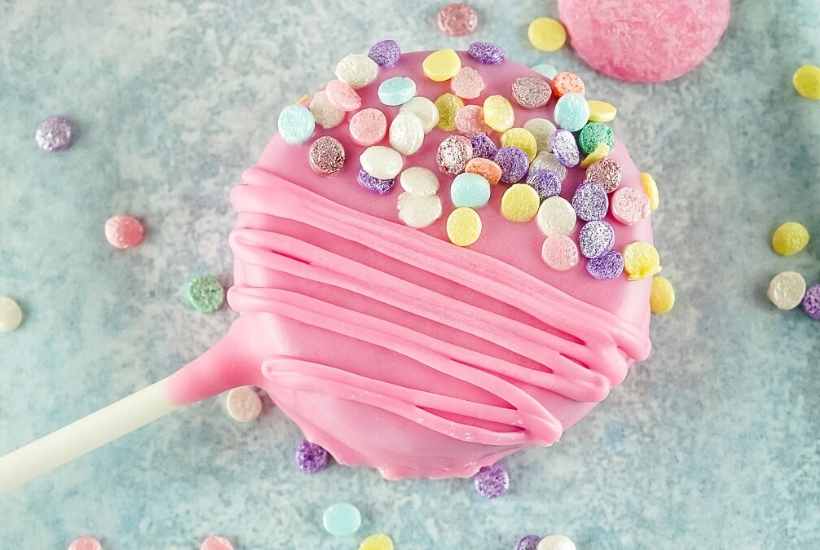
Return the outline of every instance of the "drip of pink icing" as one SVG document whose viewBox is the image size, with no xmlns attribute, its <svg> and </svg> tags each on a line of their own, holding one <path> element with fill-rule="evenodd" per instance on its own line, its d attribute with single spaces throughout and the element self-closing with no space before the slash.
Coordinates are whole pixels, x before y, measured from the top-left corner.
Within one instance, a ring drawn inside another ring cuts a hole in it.
<svg viewBox="0 0 820 550">
<path fill-rule="evenodd" d="M 540 259 L 542 236 L 535 223 L 513 224 L 499 216 L 501 187 L 495 188 L 489 205 L 480 210 L 485 233 L 470 250 L 448 244 L 441 225 L 449 212 L 449 178 L 442 177 L 443 220 L 424 230 L 410 229 L 397 220 L 396 191 L 385 197 L 374 196 L 354 183 L 361 147 L 352 142 L 344 125 L 325 133 L 339 138 L 347 150 L 348 162 L 341 172 L 325 178 L 312 174 L 306 163 L 308 144 L 290 147 L 274 136 L 257 166 L 247 171 L 230 197 L 240 216 L 229 240 L 235 256 L 235 283 L 229 292 L 229 305 L 241 314 L 224 340 L 171 378 L 170 393 L 175 402 L 188 403 L 245 383 L 262 386 L 311 440 L 325 446 L 341 463 L 373 466 L 389 478 L 466 476 L 527 445 L 549 445 L 622 381 L 632 363 L 649 355 L 648 281 L 594 281 L 580 265 L 566 272 L 551 272 Z M 365 105 L 379 106 L 391 120 L 397 110 L 379 105 L 374 93 L 380 80 L 404 74 L 415 78 L 420 94 L 435 99 L 448 85 L 425 80 L 419 71 L 423 54 L 405 54 L 397 67 L 381 71 L 378 81 L 360 91 Z M 508 94 L 513 78 L 532 73 L 525 67 L 509 63 L 496 67 L 477 66 L 462 55 L 466 65 L 480 69 L 488 86 L 483 95 Z M 407 164 L 434 168 L 435 147 L 447 135 L 435 129 Z M 618 249 L 635 240 L 652 240 L 648 221 L 628 228 L 615 222 Z M 620 144 L 613 153 L 624 169 L 624 184 L 640 188 L 638 171 Z M 581 169 L 570 170 L 562 195 L 569 197 L 582 177 Z M 516 124 L 548 113 L 517 110 Z"/>
</svg>

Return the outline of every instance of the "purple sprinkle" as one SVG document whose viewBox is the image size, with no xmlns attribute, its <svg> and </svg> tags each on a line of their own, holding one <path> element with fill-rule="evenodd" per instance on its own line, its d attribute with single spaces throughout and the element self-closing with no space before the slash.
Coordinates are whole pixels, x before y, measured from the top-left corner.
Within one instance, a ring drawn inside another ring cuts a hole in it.
<svg viewBox="0 0 820 550">
<path fill-rule="evenodd" d="M 557 174 L 551 170 L 545 169 L 540 170 L 535 170 L 530 172 L 527 179 L 527 183 L 531 186 L 538 192 L 539 196 L 542 200 L 557 195 L 561 194 L 561 182 Z"/>
<path fill-rule="evenodd" d="M 573 196 L 571 203 L 578 217 L 584 221 L 594 221 L 603 219 L 608 211 L 609 201 L 606 192 L 599 185 L 592 183 L 584 183 L 577 188 Z"/>
<path fill-rule="evenodd" d="M 296 450 L 296 462 L 299 469 L 304 472 L 311 474 L 316 473 L 328 467 L 330 455 L 325 449 L 318 445 L 305 440 L 303 440 Z"/>
<path fill-rule="evenodd" d="M 622 275 L 624 268 L 624 259 L 620 252 L 612 250 L 600 256 L 587 261 L 586 268 L 588 273 L 594 278 L 598 280 L 609 280 L 618 278 Z"/>
<path fill-rule="evenodd" d="M 513 184 L 518 182 L 526 176 L 529 164 L 528 156 L 519 148 L 510 146 L 499 148 L 493 160 L 502 168 L 501 182 L 509 184 Z"/>
<path fill-rule="evenodd" d="M 520 539 L 515 549 L 516 550 L 536 550 L 537 546 L 541 539 L 541 537 L 536 535 L 527 535 Z"/>
<path fill-rule="evenodd" d="M 802 309 L 812 320 L 820 320 L 820 284 L 815 284 L 807 290 L 802 302 Z"/>
<path fill-rule="evenodd" d="M 495 65 L 504 62 L 505 58 L 504 50 L 498 46 L 489 42 L 478 41 L 471 43 L 467 51 L 468 55 L 477 61 L 482 64 Z"/>
<path fill-rule="evenodd" d="M 503 466 L 499 464 L 481 468 L 477 474 L 473 478 L 476 491 L 481 495 L 490 499 L 504 495 L 509 490 L 509 475 Z"/>
<path fill-rule="evenodd" d="M 613 227 L 608 222 L 602 221 L 591 221 L 586 223 L 582 226 L 578 236 L 581 254 L 588 259 L 598 258 L 611 250 L 614 244 L 615 234 Z"/>
<path fill-rule="evenodd" d="M 566 167 L 571 168 L 577 166 L 580 161 L 580 154 L 579 149 L 573 134 L 566 130 L 560 129 L 553 133 L 550 143 L 551 149 L 561 164 Z"/>
<path fill-rule="evenodd" d="M 368 53 L 368 55 L 377 65 L 388 68 L 396 65 L 400 59 L 401 53 L 400 47 L 396 41 L 391 39 L 387 39 L 378 42 L 371 47 Z"/>
<path fill-rule="evenodd" d="M 38 147 L 45 151 L 54 152 L 64 150 L 70 147 L 72 141 L 73 125 L 69 119 L 61 116 L 51 116 L 42 121 L 38 126 L 35 135 L 35 139 Z"/>
<path fill-rule="evenodd" d="M 368 174 L 365 170 L 360 168 L 357 175 L 357 181 L 361 186 L 370 191 L 382 195 L 389 193 L 392 189 L 395 183 L 395 179 L 378 179 Z"/>
<path fill-rule="evenodd" d="M 471 143 L 473 150 L 473 156 L 476 157 L 492 160 L 498 151 L 498 147 L 488 135 L 484 133 L 479 133 L 471 136 Z"/>
</svg>

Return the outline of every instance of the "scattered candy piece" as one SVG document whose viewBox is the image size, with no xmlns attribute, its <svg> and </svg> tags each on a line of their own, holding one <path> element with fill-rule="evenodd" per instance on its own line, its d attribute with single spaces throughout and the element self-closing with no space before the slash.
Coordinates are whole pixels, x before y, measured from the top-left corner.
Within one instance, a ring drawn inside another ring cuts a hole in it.
<svg viewBox="0 0 820 550">
<path fill-rule="evenodd" d="M 626 271 L 629 280 L 636 280 L 648 277 L 653 276 L 661 271 L 660 259 L 657 251 L 653 245 L 649 243 L 641 241 L 637 241 L 625 246 L 623 253 Z"/>
<path fill-rule="evenodd" d="M 310 99 L 311 101 L 311 96 L 306 94 L 301 96 L 295 101 L 295 104 L 300 105 L 304 107 L 309 107 Z"/>
<path fill-rule="evenodd" d="M 357 174 L 357 183 L 364 188 L 379 195 L 383 195 L 389 193 L 392 189 L 395 183 L 395 179 L 382 179 L 374 177 L 367 173 L 364 169 L 360 169 Z"/>
<path fill-rule="evenodd" d="M 234 547 L 231 542 L 227 539 L 220 536 L 212 535 L 204 539 L 200 546 L 200 550 L 234 550 Z"/>
<path fill-rule="evenodd" d="M 483 118 L 483 111 L 481 107 L 477 105 L 466 105 L 457 111 L 455 118 L 455 125 L 457 130 L 464 135 L 471 136 L 477 134 L 483 134 L 491 130 L 485 124 Z"/>
<path fill-rule="evenodd" d="M 470 44 L 467 51 L 468 55 L 478 62 L 482 64 L 494 65 L 503 63 L 505 59 L 505 54 L 504 50 L 492 43 L 488 42 L 477 41 Z"/>
<path fill-rule="evenodd" d="M 68 546 L 68 550 L 102 550 L 102 546 L 98 539 L 91 536 L 82 536 L 72 541 Z"/>
<path fill-rule="evenodd" d="M 376 42 L 369 50 L 368 55 L 376 64 L 382 67 L 389 68 L 395 66 L 401 58 L 401 50 L 397 42 L 391 39 Z"/>
<path fill-rule="evenodd" d="M 579 253 L 578 248 L 573 239 L 566 235 L 554 233 L 547 235 L 542 246 L 541 254 L 543 260 L 548 267 L 557 271 L 566 271 L 577 265 L 579 261 Z"/>
<path fill-rule="evenodd" d="M 422 69 L 426 77 L 436 82 L 442 82 L 453 78 L 461 69 L 461 61 L 456 51 L 448 48 L 438 50 L 428 55 L 424 60 L 422 64 Z"/>
<path fill-rule="evenodd" d="M 497 152 L 493 160 L 501 167 L 502 171 L 501 182 L 508 184 L 513 184 L 522 180 L 528 172 L 529 160 L 526 153 L 516 147 L 501 147 Z"/>
<path fill-rule="evenodd" d="M 584 183 L 577 187 L 572 199 L 572 205 L 577 215 L 581 220 L 588 221 L 602 220 L 605 216 L 609 207 L 609 201 L 605 191 L 598 185 L 591 183 Z"/>
<path fill-rule="evenodd" d="M 479 157 L 474 157 L 469 161 L 465 167 L 465 173 L 472 173 L 482 175 L 492 186 L 498 184 L 502 175 L 502 169 L 498 164 L 491 160 Z"/>
<path fill-rule="evenodd" d="M 406 192 L 418 196 L 433 196 L 439 191 L 439 181 L 435 173 L 428 169 L 423 167 L 414 166 L 406 169 L 402 172 L 399 179 L 401 187 Z"/>
<path fill-rule="evenodd" d="M 583 95 L 585 92 L 585 86 L 580 77 L 573 73 L 569 72 L 559 72 L 551 81 L 551 86 L 556 97 L 560 97 L 567 93 L 575 93 Z"/>
<path fill-rule="evenodd" d="M 541 538 L 540 536 L 534 535 L 527 535 L 520 539 L 516 546 L 515 550 L 536 550 L 538 544 Z"/>
<path fill-rule="evenodd" d="M 599 145 L 606 144 L 609 150 L 613 149 L 615 144 L 614 131 L 610 127 L 598 122 L 590 122 L 582 128 L 578 138 L 579 147 L 583 153 L 588 155 L 597 149 Z"/>
<path fill-rule="evenodd" d="M 486 86 L 480 73 L 472 67 L 462 67 L 460 71 L 455 75 L 451 81 L 451 90 L 458 96 L 465 99 L 474 99 L 480 96 Z"/>
<path fill-rule="evenodd" d="M 292 145 L 303 143 L 309 139 L 313 133 L 315 129 L 316 120 L 312 111 L 300 105 L 291 105 L 284 108 L 279 115 L 277 124 L 279 133 L 285 142 Z"/>
<path fill-rule="evenodd" d="M 390 106 L 398 106 L 404 104 L 416 95 L 416 84 L 411 78 L 403 76 L 393 77 L 383 81 L 379 86 L 378 93 L 379 100 L 384 104 Z"/>
<path fill-rule="evenodd" d="M 552 151 L 563 166 L 570 168 L 577 166 L 580 161 L 580 153 L 574 135 L 570 132 L 561 128 L 553 134 L 550 145 Z"/>
<path fill-rule="evenodd" d="M 104 230 L 106 238 L 110 245 L 119 249 L 126 249 L 134 247 L 138 245 L 143 241 L 145 232 L 142 224 L 137 218 L 126 215 L 116 215 L 109 218 L 105 223 Z"/>
<path fill-rule="evenodd" d="M 539 153 L 543 151 L 550 151 L 550 141 L 556 130 L 555 125 L 547 119 L 543 118 L 534 118 L 527 121 L 523 127 L 533 135 L 536 139 L 537 149 Z"/>
<path fill-rule="evenodd" d="M 501 212 L 503 217 L 508 220 L 514 222 L 528 222 L 537 214 L 540 204 L 540 198 L 534 188 L 526 184 L 517 183 L 508 188 L 503 194 L 501 202 Z"/>
<path fill-rule="evenodd" d="M 515 119 L 515 114 L 512 106 L 508 100 L 503 96 L 499 95 L 493 95 L 486 98 L 483 104 L 484 121 L 492 129 L 499 132 L 503 132 L 513 127 Z"/>
<path fill-rule="evenodd" d="M 308 155 L 309 159 L 309 165 L 314 172 L 323 175 L 329 175 L 338 172 L 344 165 L 346 158 L 346 154 L 342 143 L 336 138 L 329 136 L 322 136 L 313 142 L 310 147 Z"/>
<path fill-rule="evenodd" d="M 586 268 L 587 272 L 594 278 L 598 280 L 610 280 L 618 278 L 623 274 L 624 266 L 624 260 L 622 255 L 618 251 L 611 250 L 598 257 L 587 260 Z"/>
<path fill-rule="evenodd" d="M 353 140 L 358 144 L 364 146 L 374 145 L 383 139 L 387 130 L 387 121 L 385 115 L 380 110 L 373 108 L 367 108 L 353 114 L 349 122 L 348 129 Z"/>
<path fill-rule="evenodd" d="M 567 173 L 567 169 L 551 151 L 542 151 L 535 158 L 530 165 L 530 170 L 533 171 L 545 169 L 553 171 L 558 176 L 559 180 L 563 182 L 566 178 Z"/>
<path fill-rule="evenodd" d="M 581 161 L 580 166 L 583 168 L 587 168 L 591 165 L 602 160 L 608 156 L 610 151 L 609 146 L 605 143 L 600 143 L 593 152 L 589 154 Z"/>
<path fill-rule="evenodd" d="M 464 172 L 458 175 L 452 182 L 450 191 L 451 195 L 451 200 L 454 206 L 459 207 L 479 208 L 485 206 L 489 200 L 491 192 L 488 180 L 482 176 L 477 174 Z"/>
<path fill-rule="evenodd" d="M 545 106 L 549 101 L 552 94 L 552 90 L 549 84 L 545 79 L 533 76 L 525 76 L 514 79 L 512 86 L 512 95 L 515 101 L 522 107 L 528 109 L 533 109 Z"/>
<path fill-rule="evenodd" d="M 473 149 L 473 153 L 474 157 L 489 159 L 493 159 L 498 152 L 498 148 L 494 141 L 486 134 L 482 134 L 471 135 L 471 145 Z"/>
<path fill-rule="evenodd" d="M 335 69 L 335 74 L 338 79 L 348 83 L 353 89 L 358 89 L 368 85 L 376 79 L 378 75 L 378 66 L 376 62 L 366 55 L 360 54 L 350 54 L 339 61 Z"/>
<path fill-rule="evenodd" d="M 796 91 L 804 98 L 817 101 L 820 100 L 820 67 L 812 65 L 803 65 L 794 73 L 793 80 L 793 84 Z"/>
<path fill-rule="evenodd" d="M 437 15 L 437 21 L 439 29 L 448 36 L 464 36 L 472 33 L 476 30 L 478 23 L 478 13 L 473 7 L 465 3 L 453 3 L 444 6 L 439 11 Z"/>
<path fill-rule="evenodd" d="M 509 489 L 510 480 L 509 475 L 504 467 L 498 463 L 492 466 L 482 467 L 473 479 L 475 488 L 479 495 L 491 499 L 504 495 Z"/>
<path fill-rule="evenodd" d="M 535 550 L 576 550 L 576 546 L 572 540 L 563 535 L 549 535 L 541 540 Z"/>
<path fill-rule="evenodd" d="M 554 114 L 555 122 L 559 127 L 572 132 L 576 132 L 582 129 L 587 124 L 589 117 L 589 111 L 588 104 L 583 95 L 575 93 L 566 93 L 559 98 L 555 106 Z"/>
<path fill-rule="evenodd" d="M 540 17 L 533 20 L 528 27 L 528 38 L 533 47 L 541 51 L 552 52 L 556 51 L 565 45 L 567 35 L 564 26 L 558 21 L 554 19 L 546 17 Z"/>
<path fill-rule="evenodd" d="M 359 550 L 394 550 L 394 545 L 392 540 L 387 534 L 376 534 L 370 536 L 363 540 L 359 547 Z"/>
<path fill-rule="evenodd" d="M 435 105 L 437 109 L 439 118 L 438 122 L 438 126 L 441 130 L 449 132 L 455 130 L 455 118 L 458 110 L 464 106 L 463 100 L 457 96 L 451 93 L 444 93 L 435 100 Z"/>
<path fill-rule="evenodd" d="M 317 473 L 323 470 L 329 465 L 330 459 L 330 455 L 324 448 L 317 444 L 312 443 L 304 439 L 297 448 L 295 455 L 296 466 L 304 473 L 312 474 Z"/>
<path fill-rule="evenodd" d="M 425 134 L 423 124 L 419 117 L 409 112 L 400 113 L 393 120 L 390 126 L 389 135 L 389 142 L 392 148 L 404 155 L 408 156 L 417 152 L 421 147 L 424 141 Z"/>
<path fill-rule="evenodd" d="M 542 200 L 554 196 L 559 195 L 561 191 L 562 183 L 558 178 L 557 174 L 550 170 L 530 170 L 527 179 L 527 184 L 534 188 Z"/>
<path fill-rule="evenodd" d="M 0 296 L 0 333 L 14 331 L 21 325 L 23 318 L 23 313 L 18 303 L 10 297 L 6 296 Z"/>
<path fill-rule="evenodd" d="M 196 276 L 189 282 L 186 288 L 186 299 L 193 308 L 202 313 L 212 313 L 220 309 L 224 303 L 225 291 L 222 285 L 216 277 L 212 275 Z"/>
<path fill-rule="evenodd" d="M 320 125 L 323 129 L 331 129 L 341 124 L 345 116 L 345 112 L 335 106 L 328 97 L 325 91 L 319 91 L 311 99 L 309 106 L 310 111 L 315 119 L 315 123 Z"/>
<path fill-rule="evenodd" d="M 470 139 L 463 136 L 449 136 L 442 141 L 437 149 L 436 158 L 436 162 L 439 169 L 448 174 L 453 175 L 457 175 L 464 171 L 466 164 L 473 156 L 473 152 Z"/>
<path fill-rule="evenodd" d="M 650 308 L 653 314 L 664 314 L 669 312 L 674 307 L 675 299 L 675 291 L 670 281 L 664 277 L 658 275 L 653 277 L 651 288 L 650 301 Z"/>
<path fill-rule="evenodd" d="M 35 133 L 35 140 L 39 148 L 48 152 L 54 152 L 67 149 L 72 145 L 73 123 L 68 118 L 60 116 L 50 116 L 41 122 L 38 126 Z"/>
<path fill-rule="evenodd" d="M 364 150 L 360 156 L 361 167 L 372 177 L 385 180 L 395 178 L 401 171 L 403 167 L 403 159 L 400 153 L 390 147 L 382 146 L 370 146 Z"/>
<path fill-rule="evenodd" d="M 804 249 L 808 244 L 810 240 L 810 235 L 806 227 L 797 222 L 786 222 L 779 226 L 772 235 L 772 247 L 775 252 L 782 256 L 790 256 L 798 253 Z"/>
<path fill-rule="evenodd" d="M 401 106 L 400 113 L 407 112 L 414 114 L 419 117 L 423 125 L 425 134 L 428 133 L 439 124 L 439 108 L 429 99 L 422 96 L 416 96 Z"/>
<path fill-rule="evenodd" d="M 323 518 L 323 524 L 326 531 L 335 536 L 350 536 L 357 532 L 361 525 L 361 515 L 359 510 L 353 505 L 349 503 L 338 503 L 329 507 L 324 511 Z"/>
<path fill-rule="evenodd" d="M 581 254 L 588 259 L 593 259 L 601 256 L 611 250 L 614 244 L 615 236 L 614 230 L 608 222 L 602 221 L 589 221 L 582 226 L 579 232 L 578 238 L 580 246 Z"/>
<path fill-rule="evenodd" d="M 502 134 L 501 139 L 501 143 L 502 147 L 516 147 L 520 149 L 527 155 L 528 163 L 535 159 L 537 152 L 537 142 L 534 135 L 524 128 L 511 128 Z"/>
<path fill-rule="evenodd" d="M 795 308 L 801 304 L 806 292 L 806 282 L 804 278 L 800 273 L 794 272 L 781 272 L 774 276 L 771 280 L 768 287 L 767 295 L 769 299 L 778 309 L 785 310 L 790 310 Z"/>
<path fill-rule="evenodd" d="M 251 386 L 243 386 L 231 389 L 227 394 L 226 399 L 226 408 L 229 415 L 232 419 L 243 423 L 252 421 L 259 417 L 262 411 L 262 402 L 255 389 Z"/>
<path fill-rule="evenodd" d="M 361 108 L 362 100 L 360 96 L 350 85 L 343 81 L 339 80 L 332 80 L 325 86 L 325 92 L 330 102 L 339 109 L 346 112 L 355 111 Z"/>
<path fill-rule="evenodd" d="M 640 175 L 640 179 L 643 189 L 649 200 L 651 210 L 656 210 L 659 206 L 659 193 L 657 185 L 653 177 L 649 173 L 643 172 Z"/>
<path fill-rule="evenodd" d="M 480 236 L 482 228 L 482 223 L 480 217 L 476 211 L 470 208 L 461 207 L 452 211 L 447 220 L 446 229 L 449 240 L 454 244 L 458 246 L 469 246 L 476 242 Z"/>
<path fill-rule="evenodd" d="M 616 118 L 617 110 L 615 106 L 607 102 L 598 100 L 590 100 L 588 101 L 590 112 L 590 122 L 610 122 Z"/>
<path fill-rule="evenodd" d="M 442 211 L 442 204 L 440 199 L 437 195 L 427 196 L 422 196 L 404 192 L 399 195 L 397 203 L 398 212 L 398 216 L 401 221 L 407 225 L 414 228 L 423 228 L 429 226 L 441 217 Z"/>
<path fill-rule="evenodd" d="M 606 193 L 611 193 L 617 189 L 620 185 L 622 180 L 622 170 L 619 163 L 615 160 L 611 158 L 606 158 L 589 166 L 586 171 L 585 182 L 590 182 L 600 186 Z"/>
<path fill-rule="evenodd" d="M 535 71 L 545 76 L 550 80 L 554 78 L 558 73 L 557 68 L 552 65 L 548 64 L 538 64 L 531 67 L 533 71 Z"/>
<path fill-rule="evenodd" d="M 574 229 L 576 224 L 576 215 L 575 211 L 569 202 L 561 196 L 554 196 L 544 200 L 539 209 L 536 220 L 538 227 L 545 235 L 554 234 L 570 235 Z"/>
<path fill-rule="evenodd" d="M 813 320 L 820 320 L 820 284 L 815 284 L 807 290 L 803 299 L 802 306 L 805 313 Z"/>
<path fill-rule="evenodd" d="M 632 187 L 621 187 L 613 193 L 610 202 L 611 213 L 616 220 L 626 225 L 633 225 L 645 219 L 649 216 L 651 211 L 648 197 L 642 191 Z"/>
</svg>

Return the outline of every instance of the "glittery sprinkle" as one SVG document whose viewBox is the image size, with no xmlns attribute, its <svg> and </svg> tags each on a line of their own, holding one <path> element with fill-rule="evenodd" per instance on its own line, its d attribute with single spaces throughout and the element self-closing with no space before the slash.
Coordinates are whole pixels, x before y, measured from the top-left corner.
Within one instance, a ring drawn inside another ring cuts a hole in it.
<svg viewBox="0 0 820 550">
<path fill-rule="evenodd" d="M 83 536 L 72 541 L 68 547 L 68 550 L 102 550 L 102 546 L 98 539 L 91 536 Z"/>
<path fill-rule="evenodd" d="M 481 468 L 477 474 L 473 478 L 476 491 L 482 496 L 491 499 L 504 495 L 509 489 L 510 480 L 507 472 L 503 466 L 499 464 Z"/>
<path fill-rule="evenodd" d="M 330 136 L 322 136 L 312 143 L 309 150 L 309 165 L 315 172 L 324 175 L 328 175 L 337 172 L 344 166 L 345 160 L 345 151 L 341 142 L 335 138 Z"/>
<path fill-rule="evenodd" d="M 541 251 L 542 259 L 547 266 L 556 271 L 566 271 L 577 265 L 579 261 L 579 255 L 578 248 L 573 239 L 566 235 L 553 233 L 546 235 Z"/>
<path fill-rule="evenodd" d="M 73 125 L 69 119 L 61 116 L 51 116 L 42 121 L 37 128 L 35 135 L 35 139 L 39 148 L 45 151 L 54 152 L 64 150 L 70 147 L 72 143 Z"/>
<path fill-rule="evenodd" d="M 329 453 L 319 445 L 303 440 L 298 447 L 295 456 L 297 466 L 303 472 L 311 474 L 321 471 L 327 467 L 329 463 L 330 457 Z"/>
<path fill-rule="evenodd" d="M 800 305 L 805 295 L 806 289 L 806 282 L 804 278 L 800 273 L 787 271 L 779 273 L 772 278 L 769 284 L 767 295 L 769 299 L 778 309 L 785 310 L 790 310 L 795 308 Z"/>
<path fill-rule="evenodd" d="M 550 170 L 542 170 L 530 171 L 526 182 L 537 191 L 541 199 L 545 199 L 560 194 L 561 190 L 561 182 L 558 178 L 557 174 Z"/>
<path fill-rule="evenodd" d="M 441 31 L 449 36 L 464 36 L 472 33 L 476 30 L 478 23 L 478 14 L 472 6 L 464 3 L 454 3 L 446 5 L 439 10 L 437 17 L 438 26 Z"/>
<path fill-rule="evenodd" d="M 505 59 L 505 53 L 503 49 L 496 45 L 489 42 L 478 41 L 471 43 L 467 51 L 468 55 L 480 63 L 483 64 L 493 65 L 503 63 Z"/>
<path fill-rule="evenodd" d="M 474 99 L 480 96 L 485 87 L 485 83 L 480 73 L 475 69 L 471 67 L 462 67 L 460 71 L 452 78 L 450 83 L 452 92 L 458 96 L 465 99 Z"/>
<path fill-rule="evenodd" d="M 196 276 L 191 280 L 186 288 L 186 298 L 190 305 L 198 311 L 205 313 L 212 313 L 220 309 L 224 303 L 225 291 L 218 279 L 214 275 Z"/>
<path fill-rule="evenodd" d="M 389 193 L 392 189 L 395 183 L 395 179 L 380 179 L 369 175 L 364 169 L 359 169 L 357 176 L 357 181 L 361 186 L 370 191 L 382 195 Z"/>
<path fill-rule="evenodd" d="M 566 93 L 572 93 L 585 94 L 585 86 L 582 80 L 576 74 L 568 72 L 559 72 L 551 81 L 553 92 L 558 98 Z"/>
<path fill-rule="evenodd" d="M 401 51 L 399 45 L 395 40 L 387 39 L 376 43 L 369 49 L 368 56 L 378 65 L 387 68 L 395 66 L 398 62 L 401 55 Z"/>
<path fill-rule="evenodd" d="M 612 193 L 620 186 L 622 178 L 622 171 L 618 162 L 608 157 L 589 166 L 586 171 L 585 182 L 591 182 L 597 184 L 607 193 Z"/>
<path fill-rule="evenodd" d="M 513 81 L 512 88 L 512 95 L 514 99 L 522 108 L 533 109 L 542 107 L 547 104 L 551 96 L 552 92 L 548 82 L 542 78 L 532 76 L 518 77 Z"/>
<path fill-rule="evenodd" d="M 614 218 L 625 225 L 633 225 L 645 219 L 649 216 L 651 211 L 648 198 L 644 192 L 633 187 L 624 186 L 614 192 L 611 198 L 610 203 L 611 212 Z"/>
<path fill-rule="evenodd" d="M 570 168 L 577 166 L 580 161 L 580 153 L 574 135 L 570 132 L 563 129 L 558 129 L 553 135 L 550 143 L 552 151 L 563 166 Z"/>
<path fill-rule="evenodd" d="M 515 550 L 536 550 L 537 546 L 541 539 L 541 537 L 537 535 L 527 535 L 520 539 L 516 546 Z"/>
<path fill-rule="evenodd" d="M 590 183 L 586 183 L 579 186 L 576 190 L 571 201 L 577 215 L 581 220 L 588 221 L 602 220 L 607 212 L 609 204 L 608 198 L 605 192 L 600 186 Z"/>
<path fill-rule="evenodd" d="M 498 151 L 498 148 L 494 141 L 486 133 L 482 133 L 471 136 L 471 144 L 473 151 L 473 156 L 488 159 L 493 159 Z"/>
<path fill-rule="evenodd" d="M 820 284 L 815 284 L 807 290 L 802 302 L 802 309 L 812 320 L 820 320 Z"/>
<path fill-rule="evenodd" d="M 534 171 L 544 169 L 553 171 L 557 176 L 559 180 L 563 182 L 566 178 L 567 172 L 567 168 L 561 164 L 557 157 L 551 151 L 541 151 L 532 162 L 530 165 L 530 171 Z"/>
<path fill-rule="evenodd" d="M 234 550 L 234 547 L 231 542 L 227 539 L 220 536 L 212 535 L 204 539 L 200 546 L 200 550 Z"/>
<path fill-rule="evenodd" d="M 520 149 L 516 147 L 503 147 L 498 150 L 493 160 L 501 167 L 502 171 L 501 182 L 509 184 L 517 183 L 524 178 L 527 173 L 529 163 L 527 155 Z"/>
<path fill-rule="evenodd" d="M 612 150 L 615 144 L 614 131 L 608 126 L 604 124 L 595 122 L 589 122 L 581 130 L 578 140 L 581 150 L 587 155 L 592 153 L 600 144 L 604 143 Z"/>
<path fill-rule="evenodd" d="M 618 251 L 611 250 L 596 258 L 591 259 L 587 261 L 586 268 L 587 272 L 594 278 L 600 280 L 608 280 L 615 279 L 621 276 L 624 269 L 624 260 L 622 255 Z"/>
<path fill-rule="evenodd" d="M 489 130 L 483 120 L 483 114 L 482 107 L 475 105 L 465 105 L 456 112 L 455 120 L 455 124 L 457 131 L 465 135 L 470 136 L 477 134 L 483 134 Z"/>
<path fill-rule="evenodd" d="M 583 256 L 590 259 L 599 257 L 611 250 L 614 244 L 615 233 L 613 228 L 608 222 L 602 221 L 590 221 L 583 225 L 580 230 L 578 236 L 581 252 Z"/>
<path fill-rule="evenodd" d="M 464 171 L 466 164 L 473 156 L 473 151 L 470 139 L 463 136 L 450 136 L 442 141 L 437 149 L 436 158 L 436 162 L 440 170 L 451 175 L 457 175 Z"/>
</svg>

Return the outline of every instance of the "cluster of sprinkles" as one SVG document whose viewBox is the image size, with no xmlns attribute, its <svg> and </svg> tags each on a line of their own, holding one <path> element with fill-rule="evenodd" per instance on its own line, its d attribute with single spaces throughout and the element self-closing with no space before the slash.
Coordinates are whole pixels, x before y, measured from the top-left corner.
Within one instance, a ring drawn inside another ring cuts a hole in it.
<svg viewBox="0 0 820 550">
<path fill-rule="evenodd" d="M 820 320 L 820 282 L 808 287 L 804 276 L 797 272 L 785 271 L 779 273 L 772 278 L 768 286 L 767 295 L 772 304 L 779 309 L 785 311 L 794 309 L 800 306 L 806 315 L 814 320 Z M 789 257 L 802 252 L 808 245 L 810 241 L 810 235 L 808 229 L 800 223 L 791 221 L 783 223 L 772 233 L 771 246 L 774 252 L 781 256 Z"/>
</svg>

